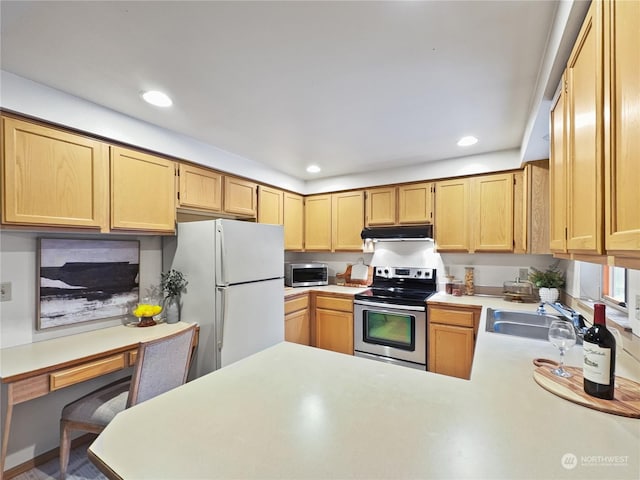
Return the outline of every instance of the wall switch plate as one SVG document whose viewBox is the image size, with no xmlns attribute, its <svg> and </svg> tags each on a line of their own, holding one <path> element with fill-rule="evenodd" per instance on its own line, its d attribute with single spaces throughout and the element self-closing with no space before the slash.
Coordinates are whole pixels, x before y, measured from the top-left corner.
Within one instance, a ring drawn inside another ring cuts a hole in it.
<svg viewBox="0 0 640 480">
<path fill-rule="evenodd" d="M 521 281 L 526 280 L 528 280 L 529 274 L 529 269 L 527 268 L 519 268 L 519 272 L 518 275 Z"/>
<path fill-rule="evenodd" d="M 635 316 L 636 320 L 640 321 L 640 294 L 637 294 L 636 297 L 636 301 Z"/>
<path fill-rule="evenodd" d="M 2 282 L 4 283 L 0 283 L 0 302 L 9 301 L 11 300 L 11 283 L 9 282 Z"/>
</svg>

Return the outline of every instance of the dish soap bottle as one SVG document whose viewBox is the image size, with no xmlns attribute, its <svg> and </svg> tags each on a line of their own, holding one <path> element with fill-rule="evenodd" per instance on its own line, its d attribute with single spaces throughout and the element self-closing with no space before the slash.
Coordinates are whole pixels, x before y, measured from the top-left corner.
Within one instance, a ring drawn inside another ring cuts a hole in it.
<svg viewBox="0 0 640 480">
<path fill-rule="evenodd" d="M 614 398 L 615 372 L 615 355 L 616 345 L 615 338 L 606 327 L 605 310 L 605 304 L 596 303 L 594 307 L 594 317 L 593 326 L 586 331 L 583 338 L 584 361 L 583 365 L 584 391 L 588 394 L 595 397 L 609 400 Z"/>
</svg>

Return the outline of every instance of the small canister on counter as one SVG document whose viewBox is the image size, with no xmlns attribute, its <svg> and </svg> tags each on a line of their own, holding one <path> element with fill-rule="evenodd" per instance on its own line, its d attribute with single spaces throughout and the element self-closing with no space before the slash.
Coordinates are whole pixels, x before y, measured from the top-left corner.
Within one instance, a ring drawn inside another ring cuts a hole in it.
<svg viewBox="0 0 640 480">
<path fill-rule="evenodd" d="M 475 291 L 474 280 L 474 268 L 472 267 L 465 267 L 465 294 L 468 295 L 474 295 Z"/>
<path fill-rule="evenodd" d="M 456 282 L 452 284 L 452 295 L 455 296 L 462 296 L 465 292 L 465 285 L 461 282 Z"/>
<path fill-rule="evenodd" d="M 452 294 L 454 282 L 454 276 L 450 275 L 446 275 L 447 281 L 445 285 L 445 292 L 448 294 Z"/>
</svg>

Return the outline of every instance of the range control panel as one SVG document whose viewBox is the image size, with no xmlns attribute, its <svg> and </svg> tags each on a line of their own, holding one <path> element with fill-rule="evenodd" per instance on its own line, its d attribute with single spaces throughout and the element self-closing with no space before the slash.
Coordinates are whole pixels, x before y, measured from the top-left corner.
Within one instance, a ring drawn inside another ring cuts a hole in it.
<svg viewBox="0 0 640 480">
<path fill-rule="evenodd" d="M 434 277 L 435 269 L 419 267 L 375 267 L 375 276 L 389 279 L 396 278 L 429 279 L 433 279 Z"/>
</svg>

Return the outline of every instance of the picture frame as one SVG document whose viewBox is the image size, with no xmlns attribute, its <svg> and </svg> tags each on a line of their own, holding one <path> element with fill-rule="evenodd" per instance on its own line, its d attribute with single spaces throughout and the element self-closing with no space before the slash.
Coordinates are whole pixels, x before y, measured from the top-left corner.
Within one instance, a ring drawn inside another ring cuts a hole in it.
<svg viewBox="0 0 640 480">
<path fill-rule="evenodd" d="M 140 242 L 135 240 L 54 238 L 38 238 L 37 255 L 36 295 L 37 301 L 36 330 L 42 330 L 128 315 L 131 307 L 139 301 L 139 284 Z"/>
</svg>

